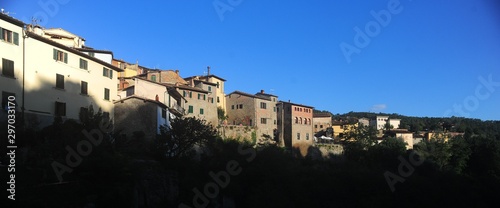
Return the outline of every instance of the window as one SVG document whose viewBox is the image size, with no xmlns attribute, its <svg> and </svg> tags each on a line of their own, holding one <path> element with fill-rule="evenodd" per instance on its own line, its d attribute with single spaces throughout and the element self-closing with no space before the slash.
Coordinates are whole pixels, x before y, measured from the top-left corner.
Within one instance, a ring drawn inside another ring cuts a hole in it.
<svg viewBox="0 0 500 208">
<path fill-rule="evenodd" d="M 151 81 L 156 82 L 156 75 L 152 75 L 151 77 Z"/>
<path fill-rule="evenodd" d="M 308 122 L 307 118 L 304 118 L 304 124 L 307 125 L 308 123 Z"/>
<path fill-rule="evenodd" d="M 301 116 L 299 119 L 299 124 L 302 124 L 303 123 L 302 118 Z"/>
<path fill-rule="evenodd" d="M 109 101 L 110 99 L 110 90 L 108 88 L 104 88 L 104 99 Z"/>
<path fill-rule="evenodd" d="M 55 102 L 55 116 L 66 116 L 66 103 L 59 102 Z"/>
<path fill-rule="evenodd" d="M 214 103 L 214 98 L 211 98 L 210 96 L 209 101 L 210 103 Z"/>
<path fill-rule="evenodd" d="M 186 97 L 187 93 L 186 95 L 186 91 L 183 91 L 183 97 Z"/>
<path fill-rule="evenodd" d="M 277 123 L 276 119 L 275 121 L 274 119 L 274 125 L 278 124 Z"/>
<path fill-rule="evenodd" d="M 261 124 L 267 124 L 267 119 L 265 118 L 261 118 Z"/>
<path fill-rule="evenodd" d="M 10 43 L 12 43 L 16 45 L 19 45 L 19 34 L 3 28 L 0 28 L 0 39 Z"/>
<path fill-rule="evenodd" d="M 320 125 L 320 128 L 323 128 L 323 125 Z"/>
<path fill-rule="evenodd" d="M 2 104 L 2 109 L 7 110 L 7 109 L 9 105 L 8 106 L 9 98 L 8 100 L 9 96 L 15 96 L 15 94 L 13 93 L 2 91 L 2 101 L 1 106 Z M 15 101 L 14 102 L 15 104 Z"/>
<path fill-rule="evenodd" d="M 219 82 L 217 82 L 217 88 L 219 88 Z"/>
<path fill-rule="evenodd" d="M 84 81 L 81 81 L 81 94 L 84 95 L 88 95 L 88 83 Z"/>
<path fill-rule="evenodd" d="M 103 68 L 103 76 L 108 77 L 109 75 L 109 69 L 105 68 Z"/>
<path fill-rule="evenodd" d="M 306 140 L 309 140 L 309 133 L 306 133 Z"/>
<path fill-rule="evenodd" d="M 204 113 L 204 109 L 202 108 L 200 108 L 200 115 L 203 115 Z"/>
<path fill-rule="evenodd" d="M 295 123 L 298 124 L 298 117 L 295 117 Z"/>
<path fill-rule="evenodd" d="M 297 133 L 297 140 L 300 140 L 300 133 Z"/>
<path fill-rule="evenodd" d="M 263 102 L 260 103 L 260 108 L 262 109 L 266 109 L 267 108 L 267 104 Z"/>
<path fill-rule="evenodd" d="M 189 94 L 189 98 L 192 98 L 192 92 L 190 90 Z"/>
<path fill-rule="evenodd" d="M 217 99 L 217 103 L 220 103 L 220 100 L 218 96 Z"/>
<path fill-rule="evenodd" d="M 276 112 L 277 111 L 276 107 L 273 107 L 273 111 Z"/>
<path fill-rule="evenodd" d="M 10 60 L 2 58 L 2 75 L 7 77 L 11 77 L 14 78 L 14 62 Z"/>
<path fill-rule="evenodd" d="M 231 109 L 234 110 L 234 105 L 231 105 Z"/>
<path fill-rule="evenodd" d="M 317 128 L 318 126 L 319 125 L 314 125 L 314 128 Z"/>
<path fill-rule="evenodd" d="M 202 94 L 198 93 L 198 99 L 200 99 L 201 95 Z"/>
<path fill-rule="evenodd" d="M 84 69 L 87 70 L 88 68 L 88 62 L 86 60 L 82 59 L 80 59 L 80 69 Z"/>
<path fill-rule="evenodd" d="M 249 126 L 252 126 L 252 119 L 249 119 Z"/>
<path fill-rule="evenodd" d="M 203 95 L 203 100 L 206 100 L 206 95 Z"/>
<path fill-rule="evenodd" d="M 165 119 L 166 119 L 166 114 L 167 114 L 165 109 L 162 109 L 162 118 Z"/>
<path fill-rule="evenodd" d="M 212 90 L 211 86 L 208 86 L 208 91 L 211 92 Z"/>
<path fill-rule="evenodd" d="M 89 52 L 89 56 L 94 57 L 95 57 L 95 53 L 93 52 Z"/>
<path fill-rule="evenodd" d="M 66 63 L 68 62 L 68 54 L 59 50 L 55 49 L 53 49 L 53 58 L 54 60 Z"/>
<path fill-rule="evenodd" d="M 59 74 L 56 74 L 56 88 L 63 89 L 64 89 L 64 76 Z"/>
<path fill-rule="evenodd" d="M 241 103 L 239 106 L 240 109 L 243 109 L 243 105 Z"/>
<path fill-rule="evenodd" d="M 108 77 L 111 79 L 112 79 L 113 75 L 113 71 L 104 67 L 103 68 L 103 76 Z"/>
<path fill-rule="evenodd" d="M 188 113 L 193 113 L 193 106 L 190 105 L 188 108 Z"/>
</svg>

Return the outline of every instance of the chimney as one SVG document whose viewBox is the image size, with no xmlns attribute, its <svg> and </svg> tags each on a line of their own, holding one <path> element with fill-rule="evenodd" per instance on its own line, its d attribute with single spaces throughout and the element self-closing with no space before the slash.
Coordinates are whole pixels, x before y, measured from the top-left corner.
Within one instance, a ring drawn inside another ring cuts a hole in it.
<svg viewBox="0 0 500 208">
<path fill-rule="evenodd" d="M 260 93 L 263 94 L 264 94 L 264 90 L 261 90 Z"/>
<path fill-rule="evenodd" d="M 210 76 L 210 66 L 207 66 L 207 76 Z"/>
<path fill-rule="evenodd" d="M 179 74 L 179 70 L 175 70 L 175 72 L 178 76 Z"/>
</svg>

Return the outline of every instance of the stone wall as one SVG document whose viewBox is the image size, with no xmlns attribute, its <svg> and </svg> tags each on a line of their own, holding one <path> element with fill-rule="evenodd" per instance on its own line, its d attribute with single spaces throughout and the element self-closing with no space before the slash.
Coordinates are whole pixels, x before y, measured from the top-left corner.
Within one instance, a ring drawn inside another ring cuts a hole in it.
<svg viewBox="0 0 500 208">
<path fill-rule="evenodd" d="M 256 128 L 255 128 L 248 126 L 230 125 L 227 125 L 223 126 L 219 126 L 217 129 L 219 133 L 223 139 L 232 139 L 245 140 L 253 143 L 256 142 L 257 137 L 259 136 L 256 132 Z M 254 140 L 255 137 L 255 141 Z"/>
</svg>

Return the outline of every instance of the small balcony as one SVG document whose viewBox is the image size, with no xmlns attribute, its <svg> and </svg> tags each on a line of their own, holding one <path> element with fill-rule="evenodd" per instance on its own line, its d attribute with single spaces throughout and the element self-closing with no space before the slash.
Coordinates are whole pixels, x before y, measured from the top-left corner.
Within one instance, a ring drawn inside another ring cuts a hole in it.
<svg viewBox="0 0 500 208">
<path fill-rule="evenodd" d="M 180 116 L 181 116 L 185 115 L 185 109 L 179 105 L 178 104 L 174 104 L 169 108 L 173 111 L 176 111 L 179 115 Z"/>
</svg>

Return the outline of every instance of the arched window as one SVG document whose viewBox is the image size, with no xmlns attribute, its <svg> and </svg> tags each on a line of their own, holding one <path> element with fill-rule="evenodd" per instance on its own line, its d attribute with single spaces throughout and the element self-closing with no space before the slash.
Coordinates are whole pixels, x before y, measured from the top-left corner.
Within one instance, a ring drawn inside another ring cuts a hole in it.
<svg viewBox="0 0 500 208">
<path fill-rule="evenodd" d="M 309 125 L 312 125 L 311 120 L 309 117 L 308 121 Z"/>
<path fill-rule="evenodd" d="M 297 125 L 298 121 L 298 117 L 295 117 L 295 122 Z"/>
<path fill-rule="evenodd" d="M 308 119 L 306 117 L 304 120 L 304 124 L 307 125 L 308 123 Z"/>
<path fill-rule="evenodd" d="M 300 117 L 299 120 L 299 124 L 302 124 L 302 117 Z"/>
</svg>

